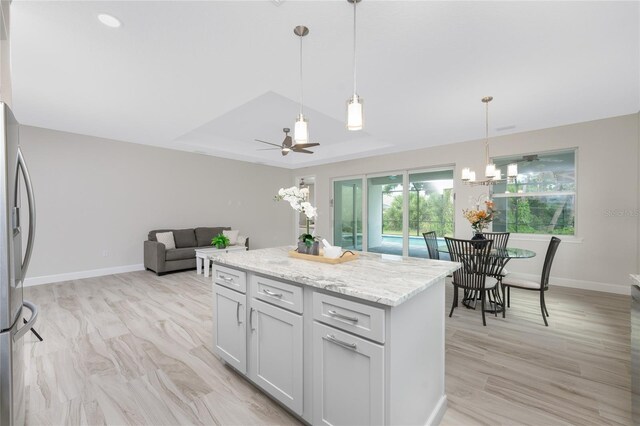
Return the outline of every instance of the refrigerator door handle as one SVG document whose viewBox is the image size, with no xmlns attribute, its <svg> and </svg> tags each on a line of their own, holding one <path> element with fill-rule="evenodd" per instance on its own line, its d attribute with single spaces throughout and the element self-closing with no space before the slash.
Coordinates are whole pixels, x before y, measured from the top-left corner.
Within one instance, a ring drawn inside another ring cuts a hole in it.
<svg viewBox="0 0 640 426">
<path fill-rule="evenodd" d="M 29 230 L 25 255 L 22 264 L 22 272 L 21 276 L 24 280 L 29 265 L 32 253 L 35 234 L 36 218 L 34 193 L 31 178 L 27 166 L 20 148 L 18 148 L 18 167 L 24 176 L 27 192 L 29 211 Z"/>
<path fill-rule="evenodd" d="M 14 336 L 14 341 L 18 341 L 20 339 L 34 326 L 38 316 L 39 311 L 37 306 L 30 301 L 24 300 L 23 302 L 23 306 L 29 309 L 32 313 L 31 317 L 24 325 L 24 326 L 19 329 Z"/>
</svg>

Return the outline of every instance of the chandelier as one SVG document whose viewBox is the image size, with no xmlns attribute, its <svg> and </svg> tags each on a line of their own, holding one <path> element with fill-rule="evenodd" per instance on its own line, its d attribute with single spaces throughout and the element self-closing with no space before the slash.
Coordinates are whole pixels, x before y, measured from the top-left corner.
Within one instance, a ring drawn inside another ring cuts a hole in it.
<svg viewBox="0 0 640 426">
<path fill-rule="evenodd" d="M 485 171 L 485 180 L 476 180 L 476 172 L 467 167 L 462 169 L 461 179 L 466 184 L 474 186 L 477 185 L 483 185 L 485 186 L 492 185 L 503 182 L 511 182 L 517 177 L 518 171 L 516 163 L 509 164 L 507 168 L 507 177 L 502 179 L 501 171 L 495 164 L 491 162 L 489 154 L 489 114 L 488 109 L 489 103 L 493 100 L 493 96 L 488 96 L 481 99 L 485 105 L 486 113 L 486 120 L 485 157 L 486 164 Z"/>
</svg>

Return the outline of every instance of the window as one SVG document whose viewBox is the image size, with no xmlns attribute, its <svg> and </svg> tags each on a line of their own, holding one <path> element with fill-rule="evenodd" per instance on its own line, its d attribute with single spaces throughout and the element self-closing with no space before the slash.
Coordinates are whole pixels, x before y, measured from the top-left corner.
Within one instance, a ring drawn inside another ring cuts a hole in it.
<svg viewBox="0 0 640 426">
<path fill-rule="evenodd" d="M 576 173 L 576 150 L 559 152 L 543 153 L 518 157 L 500 158 L 493 159 L 495 163 L 505 177 L 507 170 L 507 165 L 517 161 L 518 167 L 518 175 L 514 182 L 496 184 L 492 189 L 492 196 L 498 215 L 493 222 L 493 231 L 530 234 L 575 235 Z"/>
<path fill-rule="evenodd" d="M 340 246 L 346 249 L 351 249 L 362 250 L 362 179 L 351 179 L 353 180 L 334 181 L 334 245 Z"/>
</svg>

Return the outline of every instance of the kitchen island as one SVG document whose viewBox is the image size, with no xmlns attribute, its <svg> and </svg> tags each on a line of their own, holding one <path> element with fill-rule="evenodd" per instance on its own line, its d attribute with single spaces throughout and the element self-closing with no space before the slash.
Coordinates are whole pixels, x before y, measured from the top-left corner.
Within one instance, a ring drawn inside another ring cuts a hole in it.
<svg viewBox="0 0 640 426">
<path fill-rule="evenodd" d="M 364 253 L 355 261 L 332 265 L 288 257 L 290 246 L 216 255 L 211 257 L 214 263 L 213 279 L 214 349 L 219 357 L 307 423 L 332 425 L 353 424 L 438 424 L 446 409 L 446 397 L 444 391 L 444 277 L 459 267 L 458 263 Z"/>
</svg>

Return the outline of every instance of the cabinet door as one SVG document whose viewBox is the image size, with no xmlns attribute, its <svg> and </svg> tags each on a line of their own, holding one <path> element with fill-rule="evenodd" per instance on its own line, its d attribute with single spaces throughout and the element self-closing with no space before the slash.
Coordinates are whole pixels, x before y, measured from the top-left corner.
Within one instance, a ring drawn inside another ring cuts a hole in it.
<svg viewBox="0 0 640 426">
<path fill-rule="evenodd" d="M 215 349 L 217 354 L 230 365 L 245 375 L 247 371 L 246 358 L 247 354 L 246 347 L 247 340 L 245 322 L 246 309 L 246 295 L 239 293 L 216 284 L 214 284 L 215 334 Z"/>
<path fill-rule="evenodd" d="M 302 415 L 303 407 L 303 345 L 302 316 L 268 304 L 256 299 L 252 299 L 250 316 L 251 330 L 251 344 L 250 355 L 251 359 L 250 378 L 272 396 L 297 414 Z"/>
<path fill-rule="evenodd" d="M 384 347 L 326 325 L 314 321 L 313 330 L 313 409 L 315 425 L 378 425 L 384 423 Z"/>
</svg>

